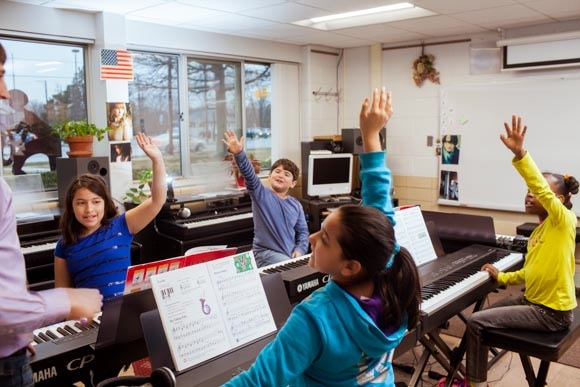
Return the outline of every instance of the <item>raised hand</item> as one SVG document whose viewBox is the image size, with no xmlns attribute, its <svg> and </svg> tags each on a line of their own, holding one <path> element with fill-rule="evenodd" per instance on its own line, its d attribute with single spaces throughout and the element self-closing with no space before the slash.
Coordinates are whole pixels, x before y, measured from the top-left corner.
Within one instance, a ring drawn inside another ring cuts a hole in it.
<svg viewBox="0 0 580 387">
<path fill-rule="evenodd" d="M 500 138 L 504 145 L 513 152 L 516 157 L 521 159 L 526 153 L 524 146 L 524 140 L 527 130 L 527 126 L 522 126 L 522 117 L 512 115 L 512 123 L 511 127 L 507 122 L 503 123 L 507 134 L 500 134 Z"/>
<path fill-rule="evenodd" d="M 153 142 L 152 137 L 148 136 L 143 133 L 138 133 L 136 136 L 136 141 L 138 145 L 150 159 L 163 158 L 162 153 L 159 149 Z"/>
<path fill-rule="evenodd" d="M 391 93 L 386 91 L 385 87 L 382 87 L 380 91 L 374 88 L 371 103 L 367 97 L 363 102 L 359 117 L 359 122 L 363 139 L 363 148 L 365 152 L 381 151 L 381 147 L 379 135 L 380 131 L 386 124 L 392 115 L 393 111 L 391 103 Z"/>
<path fill-rule="evenodd" d="M 227 146 L 227 150 L 231 153 L 235 155 L 240 153 L 243 149 L 244 142 L 245 140 L 245 136 L 242 136 L 239 141 L 235 133 L 235 132 L 227 130 L 224 134 L 224 139 L 221 141 Z"/>
</svg>

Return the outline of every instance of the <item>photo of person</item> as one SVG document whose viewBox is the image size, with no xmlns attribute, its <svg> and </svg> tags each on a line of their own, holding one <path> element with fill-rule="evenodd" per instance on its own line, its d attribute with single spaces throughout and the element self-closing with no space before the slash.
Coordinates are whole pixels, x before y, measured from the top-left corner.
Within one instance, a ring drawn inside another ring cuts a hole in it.
<svg viewBox="0 0 580 387">
<path fill-rule="evenodd" d="M 110 141 L 127 141 L 131 140 L 133 133 L 130 105 L 129 103 L 119 102 L 114 102 L 112 103 L 107 103 L 107 126 L 111 129 L 108 133 L 108 137 Z"/>
<path fill-rule="evenodd" d="M 441 171 L 440 190 L 440 198 L 450 200 L 459 200 L 458 172 L 453 171 Z"/>
<path fill-rule="evenodd" d="M 131 145 L 130 141 L 125 143 L 117 143 L 111 144 L 110 149 L 110 154 L 111 154 L 110 158 L 111 162 L 126 162 L 131 161 Z"/>
<path fill-rule="evenodd" d="M 460 140 L 460 136 L 456 135 L 444 135 L 442 138 L 442 150 L 441 154 L 442 158 L 441 160 L 442 164 L 459 164 L 459 157 L 460 151 L 459 146 Z"/>
</svg>

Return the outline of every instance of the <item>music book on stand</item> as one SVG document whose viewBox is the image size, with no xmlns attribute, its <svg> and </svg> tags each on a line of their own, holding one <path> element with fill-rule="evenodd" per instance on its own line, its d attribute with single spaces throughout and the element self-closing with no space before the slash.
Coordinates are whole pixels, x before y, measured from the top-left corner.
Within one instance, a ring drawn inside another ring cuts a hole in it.
<svg viewBox="0 0 580 387">
<path fill-rule="evenodd" d="M 417 267 L 434 260 L 438 257 L 437 256 L 424 219 L 419 206 L 403 206 L 395 209 L 395 234 L 398 244 L 408 249 L 415 262 Z"/>
<path fill-rule="evenodd" d="M 276 327 L 252 252 L 251 251 L 151 276 L 150 281 L 176 371 L 181 371 L 276 331 Z"/>
<path fill-rule="evenodd" d="M 134 265 L 130 266 L 127 271 L 124 291 L 124 295 L 151 288 L 149 280 L 152 275 L 159 274 L 196 264 L 233 255 L 237 252 L 237 247 L 216 246 L 213 248 L 209 247 L 188 250 L 184 256 L 173 257 L 161 260 Z"/>
</svg>

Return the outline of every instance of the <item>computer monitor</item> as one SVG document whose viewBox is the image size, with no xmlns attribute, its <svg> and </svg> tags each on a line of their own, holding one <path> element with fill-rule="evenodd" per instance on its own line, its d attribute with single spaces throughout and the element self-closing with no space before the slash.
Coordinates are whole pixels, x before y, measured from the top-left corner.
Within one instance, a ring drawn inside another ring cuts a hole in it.
<svg viewBox="0 0 580 387">
<path fill-rule="evenodd" d="M 352 188 L 353 154 L 349 153 L 332 153 L 328 154 L 309 154 L 308 172 L 307 195 L 313 197 L 326 197 L 336 195 L 350 195 Z"/>
</svg>

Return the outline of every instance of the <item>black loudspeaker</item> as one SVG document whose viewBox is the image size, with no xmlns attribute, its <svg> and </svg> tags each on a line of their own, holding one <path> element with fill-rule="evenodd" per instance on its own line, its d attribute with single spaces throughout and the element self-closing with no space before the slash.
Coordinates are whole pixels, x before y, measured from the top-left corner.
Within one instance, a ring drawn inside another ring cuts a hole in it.
<svg viewBox="0 0 580 387">
<path fill-rule="evenodd" d="M 97 384 L 97 387 L 140 386 L 147 384 L 153 387 L 176 387 L 176 379 L 174 374 L 168 367 L 162 367 L 154 370 L 149 377 L 140 376 L 136 376 L 114 377 L 104 380 Z"/>
<path fill-rule="evenodd" d="M 57 158 L 56 162 L 57 180 L 57 184 L 59 199 L 59 206 L 64 206 L 66 194 L 68 188 L 73 179 L 82 174 L 88 173 L 100 176 L 103 180 L 110 191 L 109 161 L 108 157 L 81 157 L 77 158 Z"/>
<path fill-rule="evenodd" d="M 359 128 L 343 128 L 341 133 L 343 150 L 346 153 L 351 153 L 355 155 L 363 152 L 363 145 L 362 141 L 361 132 Z M 379 133 L 381 144 L 382 149 L 385 150 L 386 148 L 386 128 L 383 128 Z"/>
</svg>

